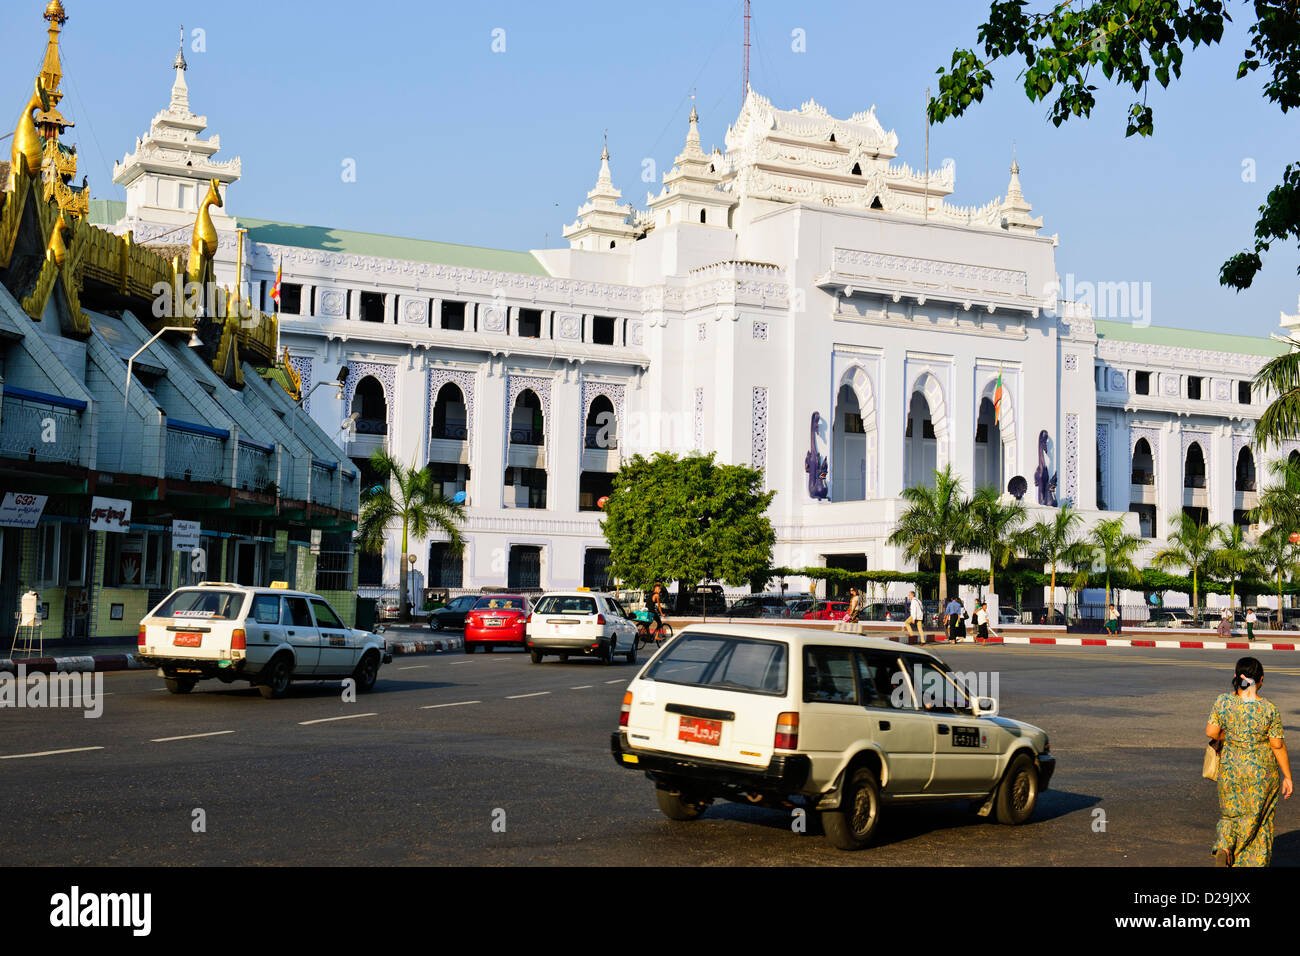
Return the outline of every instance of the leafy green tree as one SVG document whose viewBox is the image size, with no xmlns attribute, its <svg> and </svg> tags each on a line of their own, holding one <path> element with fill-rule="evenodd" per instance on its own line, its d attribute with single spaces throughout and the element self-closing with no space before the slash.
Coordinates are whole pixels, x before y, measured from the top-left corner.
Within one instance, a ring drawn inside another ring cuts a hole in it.
<svg viewBox="0 0 1300 956">
<path fill-rule="evenodd" d="M 1026 509 L 1023 503 L 1017 500 L 1003 502 L 997 488 L 985 487 L 977 490 L 971 498 L 968 507 L 970 549 L 990 555 L 988 591 L 995 594 L 994 572 L 997 567 L 1006 568 L 1014 558 L 1016 536 L 1026 518 Z"/>
<path fill-rule="evenodd" d="M 406 556 L 410 534 L 422 539 L 436 529 L 447 536 L 450 550 L 455 554 L 463 552 L 464 542 L 460 529 L 465 519 L 465 507 L 442 496 L 440 483 L 435 483 L 428 468 L 406 467 L 385 451 L 377 450 L 369 460 L 379 482 L 361 492 L 358 528 L 358 544 L 362 550 L 372 553 L 382 553 L 386 531 L 399 522 L 402 530 L 399 581 L 399 621 L 409 621 Z"/>
<path fill-rule="evenodd" d="M 1083 520 L 1082 514 L 1067 505 L 1062 505 L 1049 520 L 1036 522 L 1020 535 L 1021 548 L 1024 552 L 1050 565 L 1050 595 L 1049 600 L 1050 616 L 1055 617 L 1055 595 L 1058 565 L 1078 563 L 1079 551 L 1073 547 L 1077 544 L 1078 529 Z"/>
<path fill-rule="evenodd" d="M 713 455 L 680 457 L 660 452 L 651 458 L 636 455 L 624 463 L 614 478 L 601 527 L 610 546 L 610 574 L 636 588 L 645 589 L 657 582 L 681 581 L 683 586 L 720 579 L 737 587 L 768 574 L 776 535 L 766 513 L 776 491 L 762 491 L 762 472 L 746 465 L 717 465 Z"/>
<path fill-rule="evenodd" d="M 1050 3 L 1050 9 L 1041 13 L 1026 10 L 1027 0 L 992 0 L 987 21 L 977 31 L 984 55 L 965 49 L 955 50 L 949 67 L 939 69 L 939 92 L 928 108 L 933 122 L 962 115 L 993 86 L 992 64 L 1003 59 L 1023 62 L 1019 78 L 1030 101 L 1050 101 L 1049 116 L 1056 127 L 1072 117 L 1090 117 L 1096 103 L 1094 79 L 1099 75 L 1119 87 L 1130 86 L 1137 95 L 1129 110 L 1126 135 L 1150 136 L 1154 128 L 1153 108 L 1146 102 L 1152 79 L 1164 88 L 1180 76 L 1186 50 L 1218 43 L 1230 18 L 1225 0 L 1084 0 Z M 1248 29 L 1248 45 L 1236 73 L 1238 80 L 1264 68 L 1263 95 L 1284 113 L 1300 105 L 1300 18 L 1295 0 L 1256 0 L 1248 6 L 1254 17 Z M 1300 240 L 1300 163 L 1289 164 L 1259 212 L 1253 249 L 1233 256 L 1220 267 L 1220 284 L 1239 290 L 1250 286 L 1272 241 Z"/>
<path fill-rule="evenodd" d="M 1101 565 L 1105 575 L 1105 602 L 1109 608 L 1111 601 L 1111 573 L 1134 575 L 1139 572 L 1132 559 L 1143 543 L 1142 539 L 1125 531 L 1122 517 L 1098 521 L 1089 534 L 1089 542 L 1095 548 L 1097 562 Z"/>
<path fill-rule="evenodd" d="M 1152 566 L 1161 570 L 1177 567 L 1186 569 L 1191 576 L 1193 610 L 1198 622 L 1200 613 L 1199 594 L 1199 576 L 1213 567 L 1215 544 L 1218 534 L 1219 526 L 1215 524 L 1201 524 L 1185 512 L 1180 512 L 1177 521 L 1177 530 L 1167 535 L 1168 547 L 1158 552 L 1153 558 Z"/>
<path fill-rule="evenodd" d="M 1275 526 L 1263 534 L 1251 552 L 1253 566 L 1261 575 L 1265 575 L 1276 582 L 1278 603 L 1276 625 L 1280 629 L 1282 625 L 1282 596 L 1284 577 L 1293 578 L 1300 573 L 1300 547 L 1290 541 L 1288 530 Z"/>
<path fill-rule="evenodd" d="M 1252 548 L 1246 540 L 1243 526 L 1235 524 L 1218 526 L 1218 547 L 1213 551 L 1210 563 L 1210 571 L 1220 578 L 1227 580 L 1230 586 L 1230 609 L 1235 606 L 1235 590 L 1238 582 L 1250 573 L 1253 567 Z"/>
<path fill-rule="evenodd" d="M 956 552 L 966 547 L 971 538 L 968 517 L 968 500 L 963 497 L 963 486 L 960 477 L 953 474 L 950 464 L 935 472 L 935 487 L 920 485 L 902 490 L 902 498 L 908 504 L 887 541 L 890 545 L 903 548 L 905 559 L 918 561 L 935 554 L 939 562 L 939 595 L 941 603 L 949 596 L 947 586 L 946 557 L 950 551 Z"/>
<path fill-rule="evenodd" d="M 1271 462 L 1269 468 L 1270 474 L 1275 480 L 1261 490 L 1255 512 L 1258 519 L 1277 527 L 1282 527 L 1290 531 L 1300 530 L 1300 459 L 1294 462 L 1288 457 Z"/>
</svg>

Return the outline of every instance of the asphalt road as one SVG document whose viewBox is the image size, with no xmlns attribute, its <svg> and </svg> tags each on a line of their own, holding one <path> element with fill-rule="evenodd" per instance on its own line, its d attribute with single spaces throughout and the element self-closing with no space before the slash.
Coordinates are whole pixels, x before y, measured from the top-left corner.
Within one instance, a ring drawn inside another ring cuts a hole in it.
<svg viewBox="0 0 1300 956">
<path fill-rule="evenodd" d="M 624 689 L 637 668 L 580 660 L 533 665 L 519 651 L 400 659 L 383 668 L 374 692 L 345 704 L 338 684 L 297 684 L 285 700 L 267 701 L 246 685 L 201 684 L 191 696 L 168 695 L 153 671 L 104 674 L 104 714 L 93 720 L 72 709 L 0 709 L 0 759 L 0 797 L 4 815 L 3 858 L 10 865 L 360 864 L 877 865 L 1210 865 L 1209 846 L 1217 813 L 1214 785 L 1199 778 L 1205 721 L 1214 697 L 1227 687 L 1235 652 L 989 647 L 944 648 L 939 653 L 957 669 L 997 671 L 1002 713 L 1048 729 L 1059 767 L 1030 824 L 1012 829 L 977 818 L 964 805 L 887 810 L 876 847 L 855 854 L 836 851 L 819 835 L 815 820 L 806 835 L 792 832 L 790 816 L 778 811 L 716 803 L 698 822 L 673 824 L 657 811 L 650 781 L 614 763 L 607 746 Z M 1260 652 L 1266 669 L 1263 693 L 1279 703 L 1291 739 L 1300 741 L 1300 654 Z M 1294 800 L 1279 808 L 1274 865 L 1300 863 Z M 201 810 L 206 832 L 194 830 L 195 810 Z"/>
</svg>

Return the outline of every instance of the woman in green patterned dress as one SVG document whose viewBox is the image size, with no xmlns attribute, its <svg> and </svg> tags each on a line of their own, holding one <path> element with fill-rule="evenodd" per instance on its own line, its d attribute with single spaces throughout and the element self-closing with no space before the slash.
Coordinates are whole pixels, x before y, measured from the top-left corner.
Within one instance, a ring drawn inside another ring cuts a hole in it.
<svg viewBox="0 0 1300 956">
<path fill-rule="evenodd" d="M 1212 850 L 1217 866 L 1269 866 L 1271 858 L 1274 832 L 1274 814 L 1279 793 L 1286 799 L 1292 795 L 1292 781 L 1280 714 L 1275 704 L 1257 695 L 1264 675 L 1261 662 L 1247 656 L 1236 663 L 1232 684 L 1235 691 L 1218 696 L 1206 727 L 1206 735 L 1221 746 L 1218 785 L 1220 815 Z"/>
</svg>

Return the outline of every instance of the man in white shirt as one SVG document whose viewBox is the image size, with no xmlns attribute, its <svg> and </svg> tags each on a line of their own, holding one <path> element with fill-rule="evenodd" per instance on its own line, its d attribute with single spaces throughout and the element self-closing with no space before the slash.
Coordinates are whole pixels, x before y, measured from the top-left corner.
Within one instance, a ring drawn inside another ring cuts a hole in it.
<svg viewBox="0 0 1300 956">
<path fill-rule="evenodd" d="M 913 591 L 909 591 L 908 596 L 909 607 L 908 616 L 903 625 L 903 633 L 910 636 L 915 631 L 919 639 L 918 643 L 925 644 L 924 620 L 924 612 L 922 604 Z"/>
</svg>

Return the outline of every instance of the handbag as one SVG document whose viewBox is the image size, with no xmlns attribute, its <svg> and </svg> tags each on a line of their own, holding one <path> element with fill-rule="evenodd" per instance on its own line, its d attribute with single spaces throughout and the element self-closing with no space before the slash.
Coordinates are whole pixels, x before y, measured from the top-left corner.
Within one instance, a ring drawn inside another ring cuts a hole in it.
<svg viewBox="0 0 1300 956">
<path fill-rule="evenodd" d="M 1203 764 L 1202 775 L 1204 779 L 1217 780 L 1219 772 L 1221 743 L 1216 749 L 1216 742 L 1207 743 Z"/>
</svg>

